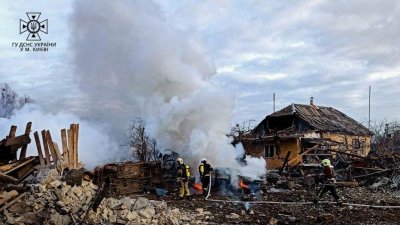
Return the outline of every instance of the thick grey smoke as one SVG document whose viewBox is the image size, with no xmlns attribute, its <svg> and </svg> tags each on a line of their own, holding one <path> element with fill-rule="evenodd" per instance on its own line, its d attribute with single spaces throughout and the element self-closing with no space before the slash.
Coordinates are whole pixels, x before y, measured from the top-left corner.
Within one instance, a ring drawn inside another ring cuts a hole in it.
<svg viewBox="0 0 400 225">
<path fill-rule="evenodd" d="M 206 50 L 194 36 L 181 31 L 177 31 L 164 20 L 156 5 L 150 1 L 115 1 L 99 0 L 94 5 L 92 1 L 76 1 L 71 21 L 72 33 L 71 45 L 73 52 L 76 77 L 85 100 L 84 108 L 79 112 L 81 117 L 95 121 L 106 121 L 112 125 L 112 133 L 119 135 L 125 132 L 130 120 L 136 116 L 143 117 L 152 135 L 156 137 L 162 147 L 174 149 L 193 165 L 197 165 L 202 157 L 208 158 L 216 166 L 240 167 L 235 159 L 243 152 L 231 146 L 225 134 L 229 129 L 233 108 L 233 98 L 222 90 L 218 85 L 210 81 L 215 72 L 215 68 Z M 263 166 L 257 166 L 256 170 L 264 171 L 265 160 L 261 160 Z"/>
</svg>

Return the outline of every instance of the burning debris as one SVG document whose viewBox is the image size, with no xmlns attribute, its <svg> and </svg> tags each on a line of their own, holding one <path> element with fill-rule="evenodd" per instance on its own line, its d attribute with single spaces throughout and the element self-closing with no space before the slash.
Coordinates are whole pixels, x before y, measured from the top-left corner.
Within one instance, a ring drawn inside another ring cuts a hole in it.
<svg viewBox="0 0 400 225">
<path fill-rule="evenodd" d="M 38 156 L 16 157 L 19 149 L 24 150 L 30 142 L 30 131 L 31 123 L 28 123 L 24 134 L 15 137 L 16 127 L 11 127 L 10 135 L 2 141 L 1 150 L 0 180 L 3 184 L 0 195 L 0 221 L 9 224 L 52 224 L 56 225 L 83 224 L 211 224 L 219 223 L 260 224 L 308 224 L 312 221 L 320 223 L 349 223 L 356 217 L 361 221 L 372 220 L 389 222 L 400 221 L 396 212 L 400 207 L 399 176 L 397 172 L 399 164 L 398 155 L 370 155 L 366 157 L 336 151 L 336 160 L 332 160 L 338 180 L 335 184 L 343 206 L 336 206 L 328 196 L 322 196 L 317 206 L 310 201 L 316 197 L 318 182 L 318 167 L 301 164 L 293 166 L 287 165 L 283 170 L 271 171 L 266 175 L 257 179 L 242 175 L 237 169 L 226 167 L 218 167 L 203 174 L 211 182 L 204 195 L 203 183 L 207 179 L 200 179 L 193 170 L 187 175 L 191 197 L 186 200 L 178 200 L 178 184 L 175 183 L 176 173 L 169 164 L 165 169 L 160 161 L 131 163 L 130 162 L 110 163 L 96 167 L 93 171 L 87 171 L 78 160 L 78 125 L 72 124 L 69 130 L 61 129 L 62 153 L 48 131 L 42 130 L 42 144 L 38 132 L 34 132 Z M 203 167 L 199 164 L 199 171 L 205 171 Z"/>
</svg>

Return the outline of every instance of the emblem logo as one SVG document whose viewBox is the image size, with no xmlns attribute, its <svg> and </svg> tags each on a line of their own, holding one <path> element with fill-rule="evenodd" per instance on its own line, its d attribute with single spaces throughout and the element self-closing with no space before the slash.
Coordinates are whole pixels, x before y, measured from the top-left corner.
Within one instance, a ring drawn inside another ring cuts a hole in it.
<svg viewBox="0 0 400 225">
<path fill-rule="evenodd" d="M 28 31 L 27 41 L 41 41 L 41 39 L 38 32 L 42 32 L 46 34 L 48 33 L 48 19 L 39 22 L 39 18 L 41 14 L 40 12 L 27 12 L 26 14 L 29 20 L 28 22 L 24 21 L 25 20 L 20 19 L 20 34 L 24 33 L 24 32 Z"/>
</svg>

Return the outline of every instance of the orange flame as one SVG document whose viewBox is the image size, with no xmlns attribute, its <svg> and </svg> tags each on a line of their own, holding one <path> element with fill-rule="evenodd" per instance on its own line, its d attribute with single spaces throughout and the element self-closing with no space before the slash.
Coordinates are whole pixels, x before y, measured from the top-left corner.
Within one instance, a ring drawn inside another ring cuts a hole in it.
<svg viewBox="0 0 400 225">
<path fill-rule="evenodd" d="M 248 189 L 248 185 L 244 184 L 243 180 L 241 178 L 239 182 L 239 187 L 242 189 Z"/>
<path fill-rule="evenodd" d="M 202 190 L 202 184 L 200 183 L 195 183 L 194 186 L 194 188 L 198 190 Z"/>
</svg>

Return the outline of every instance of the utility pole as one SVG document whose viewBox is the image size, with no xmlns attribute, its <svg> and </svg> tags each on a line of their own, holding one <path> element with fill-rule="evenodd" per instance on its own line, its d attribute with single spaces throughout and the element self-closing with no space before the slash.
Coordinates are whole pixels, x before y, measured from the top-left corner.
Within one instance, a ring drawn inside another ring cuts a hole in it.
<svg viewBox="0 0 400 225">
<path fill-rule="evenodd" d="M 275 91 L 273 94 L 273 112 L 275 112 Z"/>
<path fill-rule="evenodd" d="M 371 116 L 370 118 L 371 114 L 371 109 L 370 111 L 371 107 L 371 86 L 369 86 L 369 108 L 368 112 L 369 110 L 368 115 L 368 129 L 372 128 L 371 127 L 370 125 L 371 121 Z"/>
</svg>

